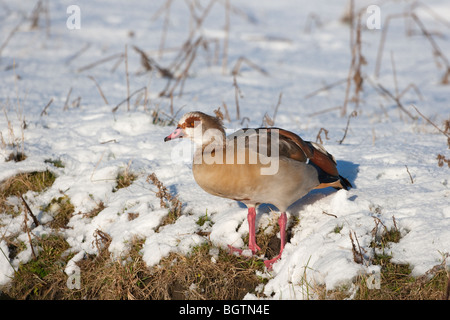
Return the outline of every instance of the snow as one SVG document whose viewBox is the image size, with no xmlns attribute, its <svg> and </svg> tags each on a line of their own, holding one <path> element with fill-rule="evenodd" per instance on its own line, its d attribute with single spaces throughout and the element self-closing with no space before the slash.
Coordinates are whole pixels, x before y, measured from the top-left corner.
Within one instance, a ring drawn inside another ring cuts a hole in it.
<svg viewBox="0 0 450 320">
<path fill-rule="evenodd" d="M 378 272 L 376 266 L 354 262 L 349 233 L 355 234 L 361 248 L 369 248 L 376 217 L 390 229 L 394 218 L 403 238 L 388 248 L 394 262 L 410 264 L 413 275 L 421 275 L 442 261 L 450 252 L 449 168 L 437 164 L 437 154 L 450 158 L 446 137 L 421 117 L 412 120 L 390 99 L 381 95 L 370 82 L 379 83 L 391 92 L 402 91 L 413 83 L 419 94 L 412 87 L 400 99 L 408 112 L 418 116 L 411 103 L 442 129 L 450 114 L 450 86 L 439 83 L 444 74 L 442 62 L 433 55 L 433 47 L 410 20 L 414 33 L 408 37 L 408 24 L 402 19 L 390 19 L 379 76 L 373 76 L 382 30 L 362 29 L 362 52 L 368 64 L 361 67 L 366 76 L 357 117 L 351 117 L 348 133 L 343 143 L 339 144 L 354 104 L 350 103 L 346 117 L 334 108 L 342 105 L 345 98 L 345 82 L 310 97 L 305 96 L 329 84 L 347 78 L 351 58 L 348 26 L 340 21 L 345 9 L 343 1 L 234 1 L 230 3 L 240 11 L 231 14 L 227 73 L 222 72 L 221 50 L 224 39 L 225 9 L 220 0 L 213 7 L 198 32 L 220 44 L 218 65 L 213 64 L 214 41 L 207 51 L 199 48 L 181 97 L 174 95 L 174 111 L 181 109 L 176 119 L 186 112 L 196 110 L 210 113 L 226 102 L 232 122 L 225 121 L 229 133 L 244 126 L 259 127 L 266 113 L 272 117 L 281 91 L 282 97 L 275 124 L 314 142 L 321 127 L 328 130 L 328 141 L 322 133 L 325 148 L 337 159 L 339 172 L 355 186 L 348 191 L 316 190 L 293 204 L 288 211 L 288 218 L 299 218 L 280 261 L 264 274 L 270 280 L 260 291 L 272 299 L 294 299 L 311 298 L 310 285 L 321 284 L 330 289 L 349 284 L 359 274 Z M 63 234 L 75 254 L 65 271 L 69 276 L 84 253 L 96 254 L 95 231 L 100 230 L 112 237 L 109 249 L 114 256 L 125 254 L 133 237 L 145 239 L 141 254 L 148 266 L 154 266 L 171 252 L 185 254 L 206 240 L 198 231 L 209 232 L 213 245 L 247 248 L 243 240 L 248 232 L 246 207 L 234 201 L 215 197 L 204 192 L 194 181 L 190 164 L 193 147 L 188 141 L 162 141 L 175 127 L 152 124 L 152 110 L 158 110 L 170 115 L 170 99 L 157 96 L 167 82 L 155 72 L 143 73 L 139 55 L 132 49 L 133 44 L 145 51 L 162 66 L 170 65 L 177 50 L 167 51 L 160 59 L 158 55 L 165 14 L 152 19 L 165 0 L 143 2 L 78 1 L 81 11 L 81 29 L 69 30 L 66 26 L 68 1 L 48 2 L 50 25 L 47 35 L 44 18 L 39 21 L 40 29 L 30 29 L 31 22 L 25 19 L 0 53 L 0 109 L 0 133 L 6 145 L 0 145 L 0 182 L 21 172 L 51 170 L 58 176 L 52 187 L 41 193 L 27 192 L 26 198 L 41 222 L 51 221 L 51 215 L 40 209 L 62 193 L 69 197 L 76 210 Z M 16 217 L 0 212 L 0 286 L 9 283 L 15 268 L 33 258 L 29 246 L 10 261 L 6 238 L 14 235 L 28 244 L 27 234 L 23 230 L 23 214 Z M 444 0 L 434 0 L 414 9 L 447 58 L 450 51 L 448 20 L 449 4 Z M 189 10 L 185 1 L 172 1 L 164 48 L 180 48 L 190 29 Z M 156 187 L 145 180 L 152 171 L 184 203 L 183 214 L 175 223 L 158 228 L 168 211 L 160 206 Z M 128 96 L 124 62 L 114 69 L 117 59 L 80 71 L 84 67 L 103 58 L 124 52 L 126 43 L 128 52 L 130 92 L 148 86 L 150 104 L 134 106 L 135 96 L 131 100 L 131 111 L 124 102 L 114 114 L 111 110 Z M 32 13 L 35 0 L 3 3 L 0 13 L 0 47 L 25 15 Z M 266 71 L 267 76 L 244 62 L 236 79 L 242 94 L 239 100 L 242 120 L 236 120 L 233 76 L 229 72 L 240 57 L 245 57 Z M 278 213 L 263 205 L 257 212 L 257 228 L 262 229 L 276 224 Z M 387 16 L 404 12 L 412 3 L 380 2 L 383 29 Z M 116 174 L 128 168 L 138 176 L 131 186 L 114 192 Z M 26 161 L 5 161 L 13 150 L 12 143 L 21 141 L 23 131 Z M 93 218 L 84 216 L 101 202 L 106 208 Z M 51 232 L 49 226 L 41 225 L 33 229 L 33 237 Z M 305 29 L 312 12 L 318 17 L 321 25 L 312 23 L 309 33 Z M 206 212 L 212 221 L 202 226 L 196 223 Z M 108 100 L 106 104 L 89 75 L 94 77 Z M 55 168 L 47 159 L 63 161 L 64 168 Z M 359 9 L 374 3 L 356 1 Z M 41 116 L 44 106 L 53 98 L 46 114 Z M 79 97 L 81 106 L 72 108 L 72 102 Z M 63 109 L 70 89 L 69 109 Z M 128 213 L 139 214 L 135 219 L 128 219 Z M 395 63 L 396 82 L 393 76 L 392 59 Z M 249 293 L 245 298 L 254 299 L 256 295 Z M 218 253 L 211 251 L 212 262 Z M 208 2 L 200 1 L 204 9 Z"/>
</svg>

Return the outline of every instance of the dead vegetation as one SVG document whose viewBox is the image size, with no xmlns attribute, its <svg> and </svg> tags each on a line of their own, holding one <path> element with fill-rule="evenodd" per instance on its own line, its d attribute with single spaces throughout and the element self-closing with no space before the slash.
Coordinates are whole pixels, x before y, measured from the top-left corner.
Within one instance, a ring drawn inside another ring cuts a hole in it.
<svg viewBox="0 0 450 320">
<path fill-rule="evenodd" d="M 101 233 L 97 240 L 100 251 L 98 255 L 88 255 L 77 264 L 80 270 L 80 287 L 71 289 L 66 285 L 68 276 L 62 270 L 73 254 L 66 255 L 68 245 L 62 237 L 56 236 L 49 236 L 37 241 L 41 249 L 39 258 L 21 266 L 17 272 L 12 285 L 3 293 L 12 299 L 36 299 L 133 300 L 137 299 L 166 300 L 170 299 L 181 300 L 231 300 L 242 299 L 247 292 L 252 292 L 258 284 L 263 283 L 264 279 L 257 276 L 256 271 L 264 268 L 254 259 L 249 260 L 230 255 L 226 252 L 219 250 L 212 263 L 210 254 L 211 246 L 207 244 L 194 248 L 189 255 L 172 254 L 168 257 L 162 260 L 158 266 L 148 268 L 142 259 L 140 251 L 144 241 L 140 239 L 134 240 L 128 253 L 118 259 L 113 259 L 108 250 L 109 243 L 107 234 Z"/>
<path fill-rule="evenodd" d="M 150 183 L 150 182 L 158 188 L 156 195 L 160 200 L 160 204 L 161 208 L 168 208 L 168 214 L 164 220 L 159 227 L 161 227 L 167 224 L 171 224 L 175 222 L 177 218 L 181 215 L 182 209 L 182 203 L 177 196 L 173 196 L 164 185 L 157 177 L 155 173 L 153 173 L 147 176 L 147 182 Z"/>
</svg>

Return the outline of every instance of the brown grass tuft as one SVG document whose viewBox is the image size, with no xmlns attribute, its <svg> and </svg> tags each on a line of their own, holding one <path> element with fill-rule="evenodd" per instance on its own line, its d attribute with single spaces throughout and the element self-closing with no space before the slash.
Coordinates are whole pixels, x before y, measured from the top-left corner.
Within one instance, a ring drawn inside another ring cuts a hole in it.
<svg viewBox="0 0 450 320">
<path fill-rule="evenodd" d="M 147 180 L 148 183 L 152 182 L 158 189 L 156 195 L 160 200 L 160 204 L 161 208 L 169 208 L 169 213 L 165 219 L 161 224 L 160 227 L 165 225 L 174 223 L 181 214 L 182 208 L 182 203 L 177 196 L 173 196 L 164 185 L 157 177 L 155 173 L 151 173 L 153 174 L 148 175 Z"/>
</svg>

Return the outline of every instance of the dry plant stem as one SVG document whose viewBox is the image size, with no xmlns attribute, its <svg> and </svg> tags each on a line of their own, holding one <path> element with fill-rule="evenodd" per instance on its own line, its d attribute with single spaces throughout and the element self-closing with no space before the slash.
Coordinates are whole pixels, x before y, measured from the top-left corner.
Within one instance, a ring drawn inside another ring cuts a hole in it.
<svg viewBox="0 0 450 320">
<path fill-rule="evenodd" d="M 366 64 L 366 61 L 362 54 L 361 25 L 361 16 L 364 11 L 362 10 L 355 16 L 357 17 L 356 28 L 354 23 L 355 17 L 353 10 L 354 5 L 352 0 L 351 3 L 351 7 L 350 14 L 351 12 L 350 27 L 351 36 L 350 39 L 350 45 L 352 57 L 348 75 L 347 78 L 347 85 L 345 95 L 344 103 L 342 107 L 341 114 L 342 116 L 346 115 L 347 111 L 347 106 L 350 100 L 356 104 L 356 109 L 358 108 L 360 100 L 359 95 L 362 90 L 363 78 L 361 70 L 362 65 Z M 352 99 L 349 99 L 350 89 L 353 81 L 354 87 L 354 95 Z"/>
<path fill-rule="evenodd" d="M 165 14 L 162 32 L 159 49 L 158 57 L 161 58 L 162 58 L 163 53 L 164 49 L 166 36 L 170 20 L 170 9 L 172 2 L 172 0 L 167 0 L 165 4 L 164 5 Z"/>
<path fill-rule="evenodd" d="M 31 209 L 21 194 L 20 197 L 24 204 L 26 209 L 32 218 L 35 225 L 35 226 L 39 226 L 39 222 L 36 217 L 33 213 Z"/>
<path fill-rule="evenodd" d="M 333 107 L 322 110 L 308 114 L 307 116 L 310 117 L 316 116 L 324 113 L 330 112 L 336 110 L 340 110 L 343 108 L 340 106 L 336 106 L 338 107 Z"/>
<path fill-rule="evenodd" d="M 49 102 L 47 104 L 42 111 L 40 115 L 42 117 L 43 115 L 47 115 L 47 110 L 54 100 L 52 97 Z"/>
<path fill-rule="evenodd" d="M 423 115 L 414 104 L 410 105 L 415 109 L 418 114 L 430 124 L 434 127 L 440 132 L 447 137 L 448 140 L 447 140 L 449 148 L 450 148 L 450 131 L 448 127 L 444 130 L 441 129 L 428 118 Z M 447 124 L 448 126 L 448 123 Z"/>
<path fill-rule="evenodd" d="M 282 97 L 282 92 L 280 92 L 277 104 L 274 111 L 273 119 L 273 123 L 275 123 L 276 116 L 280 105 L 281 105 Z"/>
<path fill-rule="evenodd" d="M 68 109 L 68 104 L 72 90 L 72 86 L 69 90 L 68 94 L 67 94 L 63 109 L 65 111 L 69 110 Z"/>
<path fill-rule="evenodd" d="M 236 76 L 234 76 L 233 79 L 233 85 L 235 88 L 235 95 L 236 113 L 236 119 L 239 120 L 240 120 L 240 110 L 239 101 L 240 89 L 237 83 Z"/>
<path fill-rule="evenodd" d="M 351 118 L 357 116 L 357 112 L 355 111 L 353 111 L 349 116 L 347 122 L 347 123 L 344 134 L 343 138 L 337 143 L 342 144 L 345 139 L 346 138 Z"/>
<path fill-rule="evenodd" d="M 34 249 L 32 242 L 31 235 L 30 236 L 30 231 L 27 224 L 28 221 L 26 212 L 24 212 L 24 227 L 26 230 L 27 235 L 28 237 L 29 243 L 32 253 L 34 259 L 38 258 L 37 257 L 35 252 Z"/>
<path fill-rule="evenodd" d="M 92 80 L 95 84 L 98 90 L 106 105 L 110 104 L 108 102 L 108 101 L 105 96 L 100 86 L 96 80 L 93 76 L 89 75 L 88 78 Z"/>
<path fill-rule="evenodd" d="M 137 47 L 137 46 L 133 45 L 133 49 L 140 54 L 141 58 L 141 63 L 145 70 L 146 71 L 152 71 L 155 67 L 161 75 L 162 76 L 170 79 L 174 78 L 174 76 L 171 71 L 166 68 L 161 67 L 156 61 L 147 55 L 144 51 Z"/>
<path fill-rule="evenodd" d="M 124 55 L 123 53 L 118 53 L 107 57 L 94 62 L 87 65 L 78 69 L 77 68 L 77 72 L 82 72 L 97 66 L 101 64 L 105 63 L 112 60 L 119 59 L 120 62 Z"/>
<path fill-rule="evenodd" d="M 0 47 L 0 57 L 2 53 L 2 52 L 16 32 L 17 32 L 22 24 L 25 20 L 26 19 L 22 19 L 11 31 L 8 35 L 5 40 Z"/>
<path fill-rule="evenodd" d="M 429 41 L 433 48 L 433 54 L 436 55 L 441 58 L 445 65 L 447 69 L 447 74 L 450 70 L 450 63 L 446 56 L 444 55 L 432 36 L 431 35 L 425 27 L 421 20 L 419 19 L 415 13 L 411 13 L 411 16 L 416 23 L 422 31 L 425 36 Z"/>
<path fill-rule="evenodd" d="M 405 165 L 407 172 L 409 176 L 410 180 L 412 184 L 414 183 L 413 179 L 407 165 Z"/>
<path fill-rule="evenodd" d="M 349 235 L 352 245 L 353 258 L 356 263 L 363 264 L 364 260 L 364 257 L 362 253 L 362 249 L 361 248 L 357 237 L 355 232 L 353 230 L 354 236 L 355 234 L 356 243 L 358 246 L 358 248 L 356 248 L 355 242 L 354 242 L 352 234 L 352 230 L 351 232 L 350 230 Z"/>
<path fill-rule="evenodd" d="M 350 20 L 350 48 L 352 55 L 351 62 L 347 77 L 347 85 L 346 87 L 344 103 L 341 110 L 341 115 L 345 115 L 347 111 L 347 104 L 349 99 L 349 95 L 351 83 L 351 76 L 353 72 L 354 67 L 356 58 L 354 52 L 354 0 L 350 0 L 350 6 L 349 10 Z"/>
<path fill-rule="evenodd" d="M 334 218 L 338 218 L 336 215 L 329 213 L 325 211 L 322 211 L 322 215 L 323 214 L 334 217 Z"/>
<path fill-rule="evenodd" d="M 304 96 L 304 98 L 305 100 L 310 98 L 318 94 L 323 91 L 326 91 L 334 87 L 347 82 L 349 80 L 345 79 L 340 79 L 342 80 L 339 80 L 330 84 L 326 85 L 325 86 L 310 93 Z"/>
<path fill-rule="evenodd" d="M 418 87 L 414 83 L 410 83 L 410 84 L 403 89 L 403 90 L 398 96 L 399 99 L 403 97 L 406 92 L 408 92 L 408 90 L 413 89 L 417 95 L 419 99 L 423 101 L 423 96 L 420 91 Z"/>
<path fill-rule="evenodd" d="M 120 102 L 117 106 L 112 109 L 112 112 L 115 113 L 122 104 L 128 101 L 129 102 L 132 97 L 138 93 L 146 89 L 146 87 L 141 87 L 143 88 L 138 89 L 132 93 L 125 99 Z"/>
<path fill-rule="evenodd" d="M 223 101 L 222 105 L 223 105 L 225 112 L 225 116 L 229 123 L 230 121 L 231 123 L 231 120 L 228 110 L 226 103 Z"/>
<path fill-rule="evenodd" d="M 320 129 L 316 137 L 316 143 L 319 142 L 321 143 L 319 144 L 323 144 L 323 141 L 321 137 L 321 133 L 324 132 L 325 136 L 325 139 L 328 140 L 329 140 L 328 134 L 329 132 L 328 130 L 324 128 L 320 128 Z"/>
<path fill-rule="evenodd" d="M 192 64 L 195 59 L 197 50 L 199 46 L 204 42 L 202 36 L 199 36 L 194 44 L 190 44 L 184 48 L 185 54 L 182 61 L 181 59 L 179 63 L 174 69 L 176 70 L 172 72 L 174 74 L 178 68 L 180 68 L 185 61 L 185 67 L 181 74 L 177 78 L 176 76 L 176 81 L 174 85 L 170 89 L 171 81 L 173 79 L 169 79 L 169 80 L 165 88 L 160 92 L 159 96 L 169 96 L 174 93 L 174 91 L 178 86 L 181 82 L 180 92 L 179 95 L 181 96 L 183 91 L 184 83 L 188 75 L 189 70 Z"/>
<path fill-rule="evenodd" d="M 125 51 L 124 55 L 125 59 L 125 67 L 126 81 L 127 93 L 127 97 L 130 97 L 130 90 L 129 77 L 128 66 L 128 62 L 127 45 L 125 45 Z M 127 111 L 130 111 L 130 99 L 127 99 Z"/>
<path fill-rule="evenodd" d="M 450 75 L 450 63 L 446 56 L 442 52 L 441 50 L 432 36 L 425 27 L 425 26 L 422 22 L 413 11 L 408 13 L 396 14 L 387 16 L 384 25 L 379 45 L 378 50 L 375 68 L 375 76 L 379 77 L 380 70 L 383 51 L 387 33 L 391 19 L 411 17 L 417 25 L 421 30 L 424 35 L 429 41 L 433 49 L 433 54 L 441 59 L 445 65 L 446 71 L 441 81 L 442 84 L 448 84 Z"/>
<path fill-rule="evenodd" d="M 225 34 L 223 47 L 222 66 L 222 73 L 225 74 L 227 70 L 228 58 L 228 45 L 229 41 L 230 21 L 230 0 L 226 0 L 225 9 L 225 25 L 224 30 Z"/>
<path fill-rule="evenodd" d="M 393 75 L 395 88 L 395 96 L 398 97 L 399 97 L 398 85 L 396 73 L 396 69 L 395 64 L 393 51 L 391 51 L 391 62 Z"/>
<path fill-rule="evenodd" d="M 394 100 L 401 111 L 402 111 L 406 114 L 413 120 L 417 119 L 404 107 L 399 98 L 400 97 L 395 96 L 388 90 L 380 84 L 377 84 L 377 87 L 384 93 Z"/>
<path fill-rule="evenodd" d="M 398 14 L 388 15 L 385 20 L 382 33 L 380 39 L 380 43 L 378 47 L 377 57 L 375 67 L 375 75 L 378 79 L 380 70 L 383 51 L 384 50 L 384 46 L 386 39 L 387 32 L 390 24 L 391 19 L 394 19 L 408 16 L 408 14 L 404 13 L 400 14 Z"/>
<path fill-rule="evenodd" d="M 249 66 L 254 69 L 258 71 L 262 74 L 266 76 L 270 75 L 268 73 L 268 72 L 256 64 L 245 57 L 241 56 L 236 62 L 232 70 L 232 75 L 234 76 L 238 75 L 242 64 L 244 62 Z"/>
<path fill-rule="evenodd" d="M 91 44 L 89 43 L 85 43 L 85 45 L 78 51 L 66 60 L 65 64 L 68 65 L 74 60 L 90 48 Z"/>
</svg>

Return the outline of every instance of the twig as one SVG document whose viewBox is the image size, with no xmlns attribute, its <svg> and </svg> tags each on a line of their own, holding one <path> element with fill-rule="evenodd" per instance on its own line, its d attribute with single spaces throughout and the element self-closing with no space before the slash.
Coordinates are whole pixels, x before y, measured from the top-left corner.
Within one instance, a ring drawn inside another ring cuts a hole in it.
<svg viewBox="0 0 450 320">
<path fill-rule="evenodd" d="M 450 138 L 450 132 L 447 132 L 450 130 L 443 131 L 445 130 L 442 130 L 428 118 L 423 115 L 414 104 L 410 105 L 416 110 L 416 112 L 430 124 L 436 128 L 439 131 L 443 134 L 448 138 Z"/>
<path fill-rule="evenodd" d="M 325 139 L 329 140 L 328 134 L 329 132 L 328 130 L 322 127 L 319 131 L 316 137 L 316 143 L 319 142 L 321 143 L 319 144 L 323 144 L 323 141 L 321 137 L 321 133 L 324 132 L 325 134 Z"/>
<path fill-rule="evenodd" d="M 42 111 L 40 115 L 42 117 L 43 115 L 47 115 L 47 110 L 48 108 L 52 103 L 54 99 L 52 97 L 49 102 L 47 104 Z"/>
<path fill-rule="evenodd" d="M 239 120 L 240 120 L 240 112 L 239 101 L 240 89 L 237 83 L 236 76 L 233 76 L 233 85 L 235 88 L 235 94 L 236 112 L 236 119 Z"/>
<path fill-rule="evenodd" d="M 407 172 L 410 178 L 411 183 L 414 184 L 414 182 L 410 172 L 407 165 L 405 165 Z M 394 221 L 395 223 L 395 220 Z"/>
<path fill-rule="evenodd" d="M 252 68 L 258 71 L 264 75 L 267 76 L 269 75 L 268 72 L 256 64 L 245 57 L 241 56 L 236 62 L 234 67 L 233 68 L 231 73 L 234 76 L 238 75 L 242 64 L 242 62 L 244 62 Z"/>
<path fill-rule="evenodd" d="M 31 209 L 21 194 L 20 197 L 24 204 L 28 212 L 32 218 L 35 225 L 35 226 L 39 226 L 39 223 L 36 217 L 33 213 Z"/>
<path fill-rule="evenodd" d="M 133 97 L 136 94 L 145 89 L 147 88 L 145 87 L 143 87 L 139 89 L 130 94 L 127 98 L 123 100 L 117 105 L 112 110 L 113 113 L 115 113 L 122 104 L 130 100 L 132 96 Z"/>
<path fill-rule="evenodd" d="M 341 106 L 336 106 L 338 107 L 333 107 L 322 110 L 308 114 L 307 116 L 310 117 L 316 116 L 321 114 L 336 110 L 338 110 L 342 108 Z"/>
<path fill-rule="evenodd" d="M 78 51 L 66 60 L 65 64 L 68 65 L 75 59 L 81 55 L 83 53 L 89 49 L 91 45 L 90 43 L 85 43 L 85 45 Z"/>
<path fill-rule="evenodd" d="M 448 68 L 450 64 L 450 63 L 446 56 L 444 55 L 436 42 L 430 33 L 425 27 L 425 26 L 415 13 L 411 13 L 411 16 L 413 19 L 417 24 L 423 33 L 429 41 L 433 48 L 433 53 L 439 56 L 443 61 Z"/>
<path fill-rule="evenodd" d="M 273 123 L 275 123 L 276 116 L 280 105 L 281 105 L 282 97 L 282 92 L 280 92 L 278 101 L 274 111 L 273 119 Z"/>
<path fill-rule="evenodd" d="M 404 88 L 402 92 L 399 93 L 398 97 L 399 99 L 403 97 L 403 96 L 408 90 L 413 89 L 416 93 L 420 100 L 423 100 L 423 96 L 420 91 L 418 87 L 413 83 L 410 83 L 409 85 Z"/>
<path fill-rule="evenodd" d="M 99 65 L 115 59 L 121 59 L 125 56 L 124 55 L 123 53 L 118 53 L 112 55 L 89 64 L 85 66 L 78 69 L 77 68 L 77 72 L 82 72 L 92 68 Z"/>
<path fill-rule="evenodd" d="M 353 117 L 357 116 L 357 114 L 356 110 L 354 111 L 350 114 L 348 118 L 347 123 L 344 134 L 343 138 L 337 143 L 342 144 L 346 137 L 348 130 L 350 122 L 350 119 Z"/>
<path fill-rule="evenodd" d="M 3 50 L 8 44 L 8 43 L 14 35 L 17 32 L 24 21 L 26 19 L 22 19 L 10 32 L 3 43 L 0 47 L 0 57 Z"/>
<path fill-rule="evenodd" d="M 96 229 L 93 234 L 93 235 L 95 239 L 93 242 L 95 245 L 99 254 L 97 257 L 98 258 L 102 252 L 108 248 L 112 240 L 111 236 L 108 234 L 104 232 L 99 229 Z"/>
<path fill-rule="evenodd" d="M 222 64 L 222 73 L 225 74 L 227 69 L 228 59 L 228 45 L 229 41 L 230 21 L 230 0 L 225 0 L 225 23 L 224 30 L 225 34 L 223 47 Z"/>
<path fill-rule="evenodd" d="M 68 110 L 68 103 L 72 90 L 72 86 L 69 90 L 69 91 L 66 98 L 63 110 L 65 111 Z"/>
<path fill-rule="evenodd" d="M 95 84 L 98 90 L 106 105 L 108 105 L 109 104 L 100 86 L 96 80 L 93 76 L 89 75 L 88 78 L 92 80 Z"/>
<path fill-rule="evenodd" d="M 28 213 L 24 212 L 24 225 L 28 238 L 30 246 L 32 253 L 32 254 L 35 260 L 37 258 L 36 254 L 34 250 L 30 233 L 27 223 L 28 221 L 27 214 Z M 26 208 L 28 206 L 25 201 Z"/>
<path fill-rule="evenodd" d="M 81 97 L 82 96 L 77 97 L 72 103 L 72 108 L 76 108 L 80 107 Z"/>
<path fill-rule="evenodd" d="M 347 82 L 347 79 L 342 79 L 340 80 L 339 80 L 330 84 L 326 85 L 325 86 L 310 93 L 304 96 L 304 98 L 305 100 L 310 98 L 314 96 L 323 91 L 326 91 L 330 89 L 343 83 Z"/>
<path fill-rule="evenodd" d="M 352 231 L 350 231 L 349 234 L 350 240 L 351 238 L 352 248 L 353 258 L 356 263 L 362 264 L 364 261 L 364 257 L 355 232 L 353 232 L 355 236 L 356 242 L 358 246 L 358 251 L 357 249 L 352 236 Z"/>
<path fill-rule="evenodd" d="M 162 58 L 162 54 L 164 49 L 165 41 L 168 28 L 170 19 L 170 9 L 172 2 L 172 0 L 167 0 L 165 4 L 164 5 L 164 9 L 166 13 L 164 20 L 162 32 L 159 49 L 158 56 L 160 58 Z"/>
<path fill-rule="evenodd" d="M 399 97 L 398 84 L 397 79 L 395 63 L 394 58 L 394 54 L 392 50 L 391 53 L 391 62 L 393 75 L 395 88 L 395 95 L 398 99 Z"/>
<path fill-rule="evenodd" d="M 386 39 L 388 28 L 389 28 L 391 19 L 393 19 L 405 17 L 409 15 L 410 14 L 404 13 L 400 13 L 402 14 L 396 14 L 388 15 L 385 20 L 383 27 L 382 33 L 380 38 L 380 42 L 378 48 L 377 57 L 375 67 L 375 75 L 378 79 L 380 70 L 383 51 L 384 51 L 384 46 Z"/>
<path fill-rule="evenodd" d="M 334 218 L 338 218 L 337 215 L 331 214 L 325 211 L 322 211 L 322 214 L 328 215 L 334 217 Z"/>
<path fill-rule="evenodd" d="M 126 77 L 127 93 L 127 97 L 131 96 L 130 95 L 130 87 L 129 80 L 128 63 L 127 44 L 125 44 L 125 51 L 124 55 L 125 61 L 125 69 Z M 130 101 L 131 100 L 127 99 L 127 111 L 130 111 Z"/>
<path fill-rule="evenodd" d="M 158 65 L 155 60 L 148 56 L 144 51 L 137 47 L 137 46 L 133 45 L 133 49 L 140 54 L 141 58 L 141 63 L 145 69 L 146 71 L 150 71 L 154 68 L 156 68 L 163 78 L 164 77 L 171 79 L 175 77 L 174 76 L 172 72 L 168 69 L 162 67 Z"/>
<path fill-rule="evenodd" d="M 179 95 L 181 96 L 184 87 L 184 83 L 187 77 L 188 77 L 188 73 L 193 62 L 196 56 L 197 49 L 203 41 L 203 37 L 199 36 L 193 44 L 189 43 L 183 50 L 185 54 L 183 58 L 174 68 L 175 70 L 181 67 L 184 62 L 186 61 L 184 70 L 182 72 L 176 79 L 177 79 L 174 85 L 170 88 L 172 77 L 168 82 L 165 88 L 160 92 L 159 96 L 170 96 L 181 82 L 181 86 Z"/>
<path fill-rule="evenodd" d="M 411 119 L 416 120 L 416 117 L 415 117 L 407 110 L 405 108 L 398 97 L 394 96 L 390 91 L 385 88 L 380 84 L 377 84 L 377 87 L 384 93 L 394 100 L 399 108 L 400 109 L 410 117 Z"/>
<path fill-rule="evenodd" d="M 350 47 L 352 55 L 351 62 L 347 77 L 347 85 L 346 87 L 344 103 L 341 110 L 341 115 L 345 115 L 347 111 L 347 106 L 349 98 L 349 94 L 351 85 L 351 75 L 352 75 L 355 64 L 356 56 L 355 58 L 354 41 L 354 0 L 350 0 L 349 16 L 350 28 Z"/>
<path fill-rule="evenodd" d="M 227 118 L 228 122 L 231 122 L 231 120 L 228 110 L 226 103 L 223 101 L 222 105 L 223 105 L 225 112 L 225 117 Z"/>
</svg>

